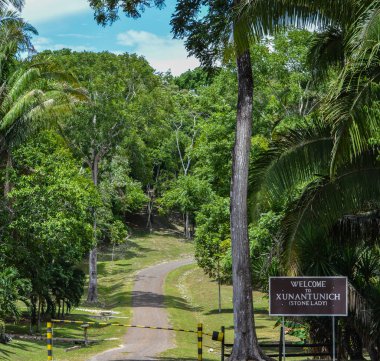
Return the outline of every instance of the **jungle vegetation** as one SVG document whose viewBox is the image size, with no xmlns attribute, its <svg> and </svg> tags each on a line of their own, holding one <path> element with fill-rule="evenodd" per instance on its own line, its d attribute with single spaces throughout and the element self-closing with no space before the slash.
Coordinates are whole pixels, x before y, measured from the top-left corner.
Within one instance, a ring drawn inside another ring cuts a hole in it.
<svg viewBox="0 0 380 361">
<path fill-rule="evenodd" d="M 183 225 L 183 237 L 195 239 L 197 262 L 211 278 L 234 284 L 235 328 L 235 345 L 232 360 L 267 359 L 257 344 L 251 299 L 252 287 L 266 292 L 270 275 L 343 275 L 348 277 L 350 286 L 349 317 L 338 324 L 341 358 L 363 359 L 364 348 L 373 361 L 380 359 L 380 154 L 379 61 L 380 1 L 273 1 L 197 2 L 179 1 L 172 22 L 174 36 L 185 38 L 189 53 L 198 57 L 203 66 L 175 77 L 169 73 L 157 73 L 144 58 L 133 54 L 75 52 L 68 49 L 37 53 L 33 47 L 34 28 L 8 7 L 10 2 L 20 10 L 23 1 L 0 2 L 1 17 L 8 20 L 0 22 L 0 185 L 0 233 L 0 321 L 17 321 L 20 316 L 19 303 L 27 305 L 32 330 L 39 329 L 42 318 L 63 314 L 82 301 L 86 277 L 80 265 L 88 258 L 89 270 L 88 304 L 97 305 L 97 248 L 103 245 L 115 245 L 124 242 L 130 232 L 125 222 L 135 214 L 145 214 L 147 230 L 153 229 L 158 217 L 171 217 Z M 90 0 L 98 22 L 104 25 L 117 20 L 119 7 L 129 16 L 138 17 L 141 3 Z M 326 341 L 328 324 L 322 319 L 303 319 L 311 342 Z M 200 16 L 199 6 L 208 8 Z M 6 338 L 0 324 L 1 337 Z"/>
</svg>

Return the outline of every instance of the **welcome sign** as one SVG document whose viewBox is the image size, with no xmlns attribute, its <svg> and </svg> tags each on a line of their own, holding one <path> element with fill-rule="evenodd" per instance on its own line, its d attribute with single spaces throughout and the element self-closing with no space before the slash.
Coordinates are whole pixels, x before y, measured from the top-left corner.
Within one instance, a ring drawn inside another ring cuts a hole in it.
<svg viewBox="0 0 380 361">
<path fill-rule="evenodd" d="M 347 316 L 347 277 L 270 277 L 269 290 L 270 301 L 269 314 L 279 316 Z"/>
</svg>

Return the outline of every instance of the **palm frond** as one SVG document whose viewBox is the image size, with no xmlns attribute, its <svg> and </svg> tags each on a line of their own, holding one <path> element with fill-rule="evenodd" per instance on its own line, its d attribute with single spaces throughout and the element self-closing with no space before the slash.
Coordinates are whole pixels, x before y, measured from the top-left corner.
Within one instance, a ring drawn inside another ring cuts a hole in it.
<svg viewBox="0 0 380 361">
<path fill-rule="evenodd" d="M 334 224 L 345 215 L 353 214 L 370 209 L 378 209 L 380 205 L 380 165 L 377 161 L 373 151 L 358 158 L 353 163 L 342 169 L 333 181 L 328 177 L 322 177 L 310 183 L 304 190 L 301 196 L 294 203 L 289 206 L 282 224 L 281 237 L 283 241 L 285 264 L 292 265 L 293 260 L 297 259 L 303 239 L 314 239 L 317 243 L 328 236 Z"/>
<path fill-rule="evenodd" d="M 354 317 L 355 326 L 360 332 L 367 347 L 372 344 L 377 342 L 380 337 L 380 306 L 380 283 L 371 287 L 368 294 L 364 296 L 351 284 L 349 284 L 348 291 L 348 301 L 349 311 Z"/>
<path fill-rule="evenodd" d="M 345 57 L 345 40 L 343 30 L 339 27 L 330 26 L 326 30 L 317 33 L 313 35 L 307 57 L 308 64 L 312 71 L 313 77 L 316 80 L 320 81 L 326 79 L 329 69 L 333 66 L 343 66 Z"/>
<path fill-rule="evenodd" d="M 333 131 L 335 139 L 330 170 L 330 175 L 333 177 L 338 167 L 346 162 L 351 160 L 369 148 L 368 139 L 379 134 L 380 122 L 379 115 L 380 87 L 380 67 L 379 63 L 380 49 L 380 0 L 374 0 L 369 4 L 363 3 L 351 28 L 347 33 L 345 56 L 345 64 L 336 80 L 331 85 L 331 92 L 324 102 L 323 110 L 327 120 L 333 125 Z"/>
<path fill-rule="evenodd" d="M 367 244 L 372 245 L 380 241 L 380 210 L 375 209 L 367 212 L 363 212 L 356 214 L 345 215 L 340 219 L 337 222 L 333 227 L 331 233 L 331 237 L 337 242 L 342 245 L 345 244 L 356 244 L 360 241 L 363 241 Z"/>
<path fill-rule="evenodd" d="M 0 50 L 3 55 L 7 59 L 11 58 L 19 52 L 23 52 L 25 51 L 31 53 L 35 52 L 31 39 L 33 35 L 38 35 L 38 31 L 30 24 L 20 17 L 19 13 L 10 10 L 2 11 L 0 10 L 1 25 L 0 30 Z"/>
<path fill-rule="evenodd" d="M 9 89 L 6 97 L 2 106 L 6 109 L 9 107 L 9 104 L 13 103 L 16 99 L 20 97 L 25 91 L 27 89 L 35 82 L 40 79 L 41 75 L 39 69 L 35 68 L 30 68 L 28 69 L 21 69 L 15 72 L 10 79 L 8 85 Z"/>
<path fill-rule="evenodd" d="M 380 73 L 375 73 L 373 77 L 369 77 L 359 73 L 344 76 L 343 85 L 337 87 L 339 93 L 336 97 L 328 101 L 324 106 L 324 110 L 327 120 L 333 124 L 333 131 L 335 139 L 330 169 L 330 173 L 333 178 L 338 167 L 342 164 L 353 159 L 361 153 L 367 150 L 370 146 L 368 139 L 375 137 L 379 134 L 380 124 L 380 96 L 379 87 Z"/>
<path fill-rule="evenodd" d="M 22 117 L 32 109 L 42 98 L 44 94 L 42 90 L 38 89 L 34 89 L 29 91 L 21 96 L 17 101 L 13 103 L 8 111 L 4 115 L 0 123 L 0 131 L 6 131 L 15 122 Z"/>
<path fill-rule="evenodd" d="M 316 0 L 312 1 L 306 0 L 246 0 L 240 2 L 233 13 L 235 28 L 235 41 L 239 49 L 246 49 L 249 44 L 249 40 L 256 41 L 266 35 L 271 34 L 285 27 L 307 28 L 318 29 L 322 30 L 332 26 L 336 27 L 353 23 L 365 3 L 367 6 L 372 2 L 369 0 L 337 0 L 333 1 L 325 0 Z"/>
<path fill-rule="evenodd" d="M 375 62 L 378 62 L 379 58 L 378 56 L 380 45 L 379 37 L 380 31 L 380 0 L 374 0 L 362 13 L 353 25 L 351 29 L 351 33 L 348 42 L 348 49 L 352 58 L 358 63 L 369 66 Z"/>
<path fill-rule="evenodd" d="M 315 121 L 311 124 L 307 123 L 301 124 L 294 130 L 288 130 L 286 134 L 273 141 L 269 149 L 258 156 L 255 160 L 251 167 L 250 178 L 250 192 L 251 200 L 255 199 L 255 206 L 260 205 L 260 199 L 264 199 L 267 203 L 274 203 L 284 199 L 284 195 L 289 194 L 302 184 L 309 182 L 317 176 L 328 174 L 328 164 L 333 146 L 333 142 L 329 125 L 320 121 Z"/>
<path fill-rule="evenodd" d="M 5 8 L 8 6 L 9 6 L 9 4 L 13 6 L 20 11 L 21 11 L 25 3 L 25 0 L 1 0 L 0 3 L 0 7 L 4 9 Z"/>
</svg>

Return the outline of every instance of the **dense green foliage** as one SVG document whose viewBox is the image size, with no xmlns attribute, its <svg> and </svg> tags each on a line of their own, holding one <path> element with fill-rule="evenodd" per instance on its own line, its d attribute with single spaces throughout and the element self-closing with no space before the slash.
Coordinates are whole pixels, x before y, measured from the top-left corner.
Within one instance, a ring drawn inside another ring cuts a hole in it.
<svg viewBox="0 0 380 361">
<path fill-rule="evenodd" d="M 209 276 L 227 283 L 231 282 L 230 185 L 237 96 L 236 67 L 226 55 L 214 70 L 199 68 L 176 77 L 155 73 L 144 58 L 128 54 L 74 52 L 70 50 L 46 51 L 25 60 L 20 59 L 20 51 L 33 51 L 31 36 L 36 31 L 13 13 L 3 12 L 12 19 L 0 25 L 0 77 L 2 81 L 0 103 L 0 184 L 3 191 L 0 200 L 0 261 L 3 267 L 0 273 L 0 320 L 18 320 L 20 300 L 28 307 L 32 325 L 38 324 L 42 317 L 63 314 L 81 302 L 86 279 L 80 265 L 85 257 L 98 246 L 123 244 L 130 233 L 125 223 L 133 216 L 146 215 L 147 228 L 154 228 L 157 214 L 169 216 L 183 225 L 185 238 L 195 238 L 197 262 Z M 305 5 L 300 14 L 300 22 L 330 25 L 317 33 L 289 28 L 250 44 L 255 83 L 250 175 L 250 255 L 254 286 L 267 292 L 269 275 L 346 275 L 350 281 L 349 317 L 339 324 L 342 349 L 351 359 L 360 358 L 365 346 L 374 361 L 380 353 L 379 296 L 380 155 L 379 91 L 380 77 L 379 54 L 379 1 L 365 1 L 366 9 L 353 0 L 339 16 L 323 2 L 279 2 L 268 10 L 286 11 L 288 4 Z M 187 38 L 186 47 L 209 68 L 220 60 L 229 40 L 231 19 L 225 16 L 232 3 L 181 1 L 172 20 L 175 36 Z M 120 6 L 132 18 L 140 15 L 141 6 L 151 6 L 154 2 L 102 1 L 90 1 L 99 22 L 104 24 L 116 20 Z M 309 336 L 316 341 L 327 341 L 325 321 L 304 320 L 308 323 Z M 277 30 L 283 19 L 272 25 L 268 19 L 262 19 L 262 30 Z M 259 30 L 248 19 L 247 24 L 255 40 Z M 201 17 L 198 12 L 203 6 L 208 8 Z M 315 18 L 318 6 L 322 11 L 319 19 Z M 253 17 L 250 9 L 239 9 Z M 164 1 L 155 1 L 153 5 L 162 6 Z M 258 8 L 265 3 L 256 1 Z"/>
<path fill-rule="evenodd" d="M 34 323 L 43 312 L 56 313 L 56 307 L 61 307 L 61 302 L 70 307 L 79 303 L 84 288 L 84 273 L 76 269 L 83 256 L 90 248 L 92 244 L 91 208 L 95 207 L 99 200 L 89 180 L 78 172 L 78 165 L 64 144 L 62 139 L 52 133 L 45 133 L 14 150 L 12 157 L 12 169 L 10 178 L 11 190 L 5 199 L 9 206 L 2 209 L 2 244 L 0 256 L 4 265 L 16 268 L 20 278 L 29 280 L 31 287 L 28 293 L 28 297 Z"/>
</svg>

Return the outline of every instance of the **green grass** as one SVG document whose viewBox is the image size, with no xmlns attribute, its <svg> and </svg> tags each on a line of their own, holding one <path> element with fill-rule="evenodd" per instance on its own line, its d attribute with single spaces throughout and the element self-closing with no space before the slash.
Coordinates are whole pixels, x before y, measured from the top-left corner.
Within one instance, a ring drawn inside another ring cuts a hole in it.
<svg viewBox="0 0 380 361">
<path fill-rule="evenodd" d="M 107 249 L 103 250 L 99 253 L 98 271 L 99 301 L 101 308 L 120 312 L 112 322 L 129 323 L 131 315 L 131 293 L 135 273 L 139 270 L 154 264 L 176 259 L 180 259 L 193 252 L 193 245 L 165 232 L 156 232 L 152 234 L 138 234 L 116 250 L 114 263 L 111 259 L 111 250 Z M 68 352 L 64 350 L 74 345 L 54 343 L 54 361 L 81 361 L 102 351 L 116 347 L 121 344 L 127 329 L 120 327 L 91 327 L 88 332 L 90 340 L 99 340 L 99 344 L 93 344 L 85 348 Z M 0 345 L 0 359 L 7 361 L 39 361 L 47 359 L 47 354 L 45 341 L 16 340 L 6 345 Z M 55 325 L 54 330 L 54 337 L 83 338 L 83 331 L 79 326 L 63 325 Z M 22 323 L 16 326 L 7 325 L 7 333 L 28 334 L 29 327 L 27 323 Z M 86 321 L 91 320 L 91 313 L 76 310 L 67 318 Z M 93 308 L 83 304 L 80 308 Z M 115 340 L 105 340 L 113 337 Z M 43 328 L 43 334 L 47 330 Z"/>
<path fill-rule="evenodd" d="M 222 325 L 226 327 L 226 343 L 233 343 L 233 321 L 232 298 L 232 287 L 222 285 L 222 313 L 218 312 L 218 284 L 211 280 L 195 265 L 188 265 L 172 271 L 168 276 L 165 283 L 165 292 L 167 296 L 166 301 L 172 326 L 176 328 L 191 329 L 196 329 L 198 321 L 203 323 L 204 332 L 209 333 L 213 331 L 219 331 Z M 261 292 L 254 292 L 255 320 L 258 337 L 260 342 L 278 342 L 280 329 L 273 327 L 278 319 L 268 316 L 268 300 Z M 179 360 L 196 359 L 197 345 L 196 334 L 176 332 L 176 348 L 167 351 L 162 354 L 163 357 L 181 359 Z M 220 342 L 213 342 L 209 336 L 204 336 L 203 355 L 205 360 L 220 360 Z M 182 299 L 184 306 L 180 308 L 170 301 L 175 297 Z M 297 341 L 291 337 L 287 337 L 287 341 Z M 277 350 L 271 350 L 272 354 Z"/>
</svg>

